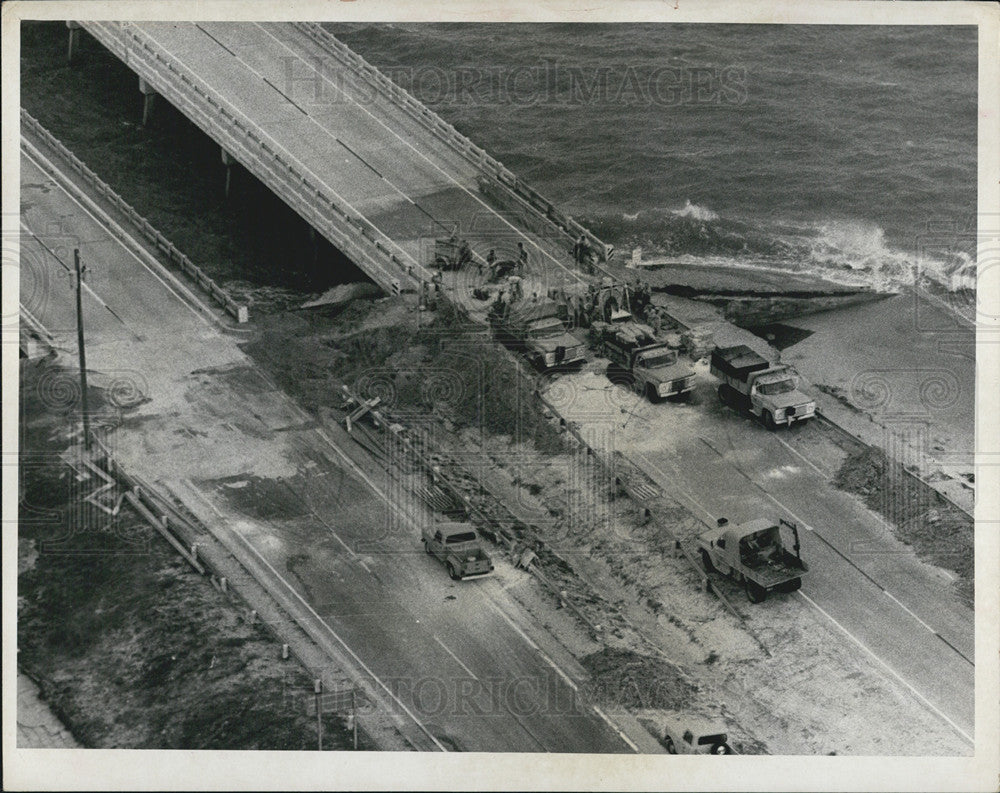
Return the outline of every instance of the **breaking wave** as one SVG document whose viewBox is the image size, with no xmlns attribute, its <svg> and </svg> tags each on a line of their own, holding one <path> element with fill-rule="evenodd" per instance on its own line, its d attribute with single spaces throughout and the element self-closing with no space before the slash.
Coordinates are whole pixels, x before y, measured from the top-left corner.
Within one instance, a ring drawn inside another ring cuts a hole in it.
<svg viewBox="0 0 1000 793">
<path fill-rule="evenodd" d="M 685 208 L 678 210 L 672 212 L 679 217 L 685 217 L 703 221 L 713 221 L 718 219 L 719 215 L 711 209 L 694 204 L 692 204 L 690 200 L 686 200 Z"/>
<path fill-rule="evenodd" d="M 639 246 L 644 258 L 667 257 L 684 263 L 727 264 L 735 266 L 786 270 L 821 277 L 840 284 L 884 291 L 895 291 L 918 284 L 948 291 L 975 288 L 976 256 L 964 250 L 935 250 L 933 254 L 896 248 L 888 241 L 884 230 L 876 224 L 850 220 L 836 220 L 814 223 L 797 222 L 760 226 L 721 216 L 712 210 L 687 201 L 682 209 L 648 209 L 583 220 L 594 233 L 626 252 Z"/>
</svg>

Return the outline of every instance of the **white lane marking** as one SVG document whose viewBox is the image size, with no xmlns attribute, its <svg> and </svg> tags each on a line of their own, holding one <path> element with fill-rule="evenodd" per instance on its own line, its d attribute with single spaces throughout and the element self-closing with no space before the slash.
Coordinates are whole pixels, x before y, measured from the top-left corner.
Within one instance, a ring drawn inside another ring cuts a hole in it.
<svg viewBox="0 0 1000 793">
<path fill-rule="evenodd" d="M 598 706 L 594 705 L 592 708 L 619 736 L 622 740 L 632 748 L 634 752 L 639 753 L 640 751 L 639 747 L 632 741 L 628 737 Z"/>
<path fill-rule="evenodd" d="M 479 679 L 477 675 L 466 665 L 460 659 L 438 636 L 432 634 L 432 638 L 444 649 L 446 653 L 454 659 L 470 677 L 478 681 Z"/>
<path fill-rule="evenodd" d="M 295 165 L 308 173 L 316 182 L 329 190 L 343 206 L 347 207 L 361 219 L 373 228 L 378 228 L 357 209 L 345 199 L 325 181 L 321 179 L 310 169 L 306 165 L 296 158 L 269 133 L 250 119 L 246 114 L 227 101 L 229 107 L 253 125 L 260 133 L 268 138 L 276 148 L 284 152 L 287 157 L 293 161 Z M 394 240 L 379 230 L 382 235 L 407 259 L 414 263 L 415 270 L 426 271 L 413 257 Z M 142 30 L 143 35 L 165 52 L 173 57 L 171 51 L 149 33 L 147 29 Z M 205 79 L 203 75 L 198 75 L 198 79 L 206 85 L 217 96 L 221 98 L 224 95 Z"/>
<path fill-rule="evenodd" d="M 441 751 L 448 751 L 406 706 L 389 688 L 351 649 L 348 645 L 299 593 L 295 588 L 291 586 L 264 556 L 240 533 L 230 529 L 229 533 L 236 537 L 256 556 L 287 589 L 329 633 L 343 648 L 351 657 L 389 696 L 421 729 Z M 220 517 L 224 517 L 219 511 L 188 478 L 183 481 L 193 493 L 210 506 Z"/>
<path fill-rule="evenodd" d="M 819 610 L 832 621 L 854 641 L 861 646 L 887 669 L 898 678 L 923 701 L 927 702 L 926 698 L 917 691 L 913 686 L 906 682 L 890 667 L 857 639 L 845 628 L 834 620 L 803 592 L 800 589 L 799 594 Z M 714 521 L 715 519 L 710 512 L 706 509 L 693 497 L 669 479 L 662 470 L 640 455 L 632 455 L 633 459 L 638 456 L 652 469 L 664 477 L 664 482 L 671 481 L 671 486 L 680 492 Z M 934 636 L 941 636 L 934 629 L 921 619 L 887 590 L 876 584 L 881 591 Z M 762 490 L 776 505 L 785 510 L 791 515 L 808 531 L 815 531 L 784 505 Z M 961 731 L 952 721 L 944 717 L 953 726 Z"/>
<path fill-rule="evenodd" d="M 181 303 L 204 323 L 211 327 L 212 323 L 198 310 L 180 295 L 178 291 L 148 264 L 142 258 L 150 255 L 139 242 L 117 223 L 110 221 L 113 229 L 109 229 L 107 225 L 65 188 L 53 179 L 53 184 L 64 194 L 78 206 L 107 234 L 108 238 L 116 242 L 138 263 L 145 269 L 171 293 Z M 60 173 L 69 181 L 68 176 L 35 148 L 29 144 L 35 155 L 23 150 L 25 144 L 22 140 L 22 153 L 44 174 L 46 169 L 34 158 L 36 157 L 49 165 L 52 169 Z M 134 250 L 126 245 L 122 237 L 127 239 L 139 250 Z M 89 292 L 100 301 L 90 288 L 86 287 Z"/>
<path fill-rule="evenodd" d="M 53 180 L 53 184 L 59 189 L 97 223 L 99 227 L 107 233 L 108 238 L 115 240 L 134 260 L 142 266 L 183 304 L 206 324 L 211 324 L 202 314 L 190 305 L 157 273 L 120 239 L 107 228 L 104 223 L 91 212 L 61 185 Z M 371 574 L 371 570 L 367 565 L 339 535 L 319 516 L 313 511 L 316 516 L 334 537 L 365 571 Z M 34 163 L 41 173 L 45 174 L 45 168 L 38 163 L 30 153 L 24 152 L 25 156 Z M 118 231 L 135 245 L 140 246 L 129 234 L 115 224 Z M 36 155 L 46 163 L 54 170 L 60 170 L 37 150 Z M 84 285 L 88 292 L 101 304 L 106 305 L 85 283 Z M 22 221 L 23 225 L 30 231 L 29 227 Z M 374 490 L 374 485 L 370 483 Z"/>
<path fill-rule="evenodd" d="M 897 672 L 821 607 L 800 589 L 797 593 L 838 628 L 856 644 L 869 655 L 930 709 L 945 721 L 971 745 L 975 745 L 973 738 L 908 682 Z"/>
<path fill-rule="evenodd" d="M 659 467 L 642 454 L 634 452 L 628 458 L 637 461 L 641 461 L 641 464 L 651 469 L 658 474 L 660 478 L 657 482 L 668 492 L 676 492 L 680 494 L 708 516 L 710 523 L 714 524 L 717 521 L 715 515 L 703 505 L 692 495 L 678 484 L 675 478 L 671 478 Z"/>
<path fill-rule="evenodd" d="M 812 468 L 816 473 L 822 477 L 825 481 L 830 479 L 830 475 L 821 470 L 817 465 L 807 458 L 783 439 L 779 437 L 776 434 L 772 437 Z"/>
<path fill-rule="evenodd" d="M 364 160 L 356 154 L 328 129 L 322 125 L 309 113 L 304 116 L 328 136 L 333 138 L 337 143 L 343 147 L 346 153 L 357 159 L 374 172 L 373 168 Z M 232 57 L 260 79 L 273 87 L 273 83 L 256 69 L 227 47 Z M 377 176 L 383 180 L 402 197 L 411 203 L 416 204 L 413 200 L 381 173 L 375 172 Z M 214 36 L 206 30 L 199 24 L 194 25 L 219 44 Z M 294 104 L 293 100 L 286 97 L 289 102 Z"/>
<path fill-rule="evenodd" d="M 868 578 L 868 580 L 876 586 L 888 597 L 929 632 L 935 636 L 939 636 L 938 632 L 879 583 L 875 582 L 873 578 Z M 764 489 L 760 488 L 771 501 L 794 517 L 805 529 L 814 532 L 839 552 L 843 553 L 831 542 L 800 518 L 786 505 L 779 501 Z M 780 438 L 776 439 L 808 463 L 822 475 L 819 469 Z M 868 511 L 892 533 L 893 528 L 886 520 L 876 513 Z M 850 564 L 857 568 L 867 578 L 868 576 L 853 560 L 849 560 Z M 734 468 L 736 464 L 730 463 Z"/>
<path fill-rule="evenodd" d="M 579 274 L 562 264 L 550 253 L 542 248 L 539 243 L 527 235 L 523 230 L 516 227 L 448 173 L 366 108 L 342 89 L 338 89 L 342 95 L 348 99 L 358 108 L 364 112 L 425 161 L 432 167 L 437 170 L 449 181 L 486 209 L 490 214 L 495 216 L 531 245 L 535 247 L 537 251 L 567 273 L 578 282 L 583 283 L 585 279 Z M 255 25 L 301 61 L 300 54 L 267 30 L 260 23 L 254 22 Z M 320 71 L 319 77 L 334 87 L 339 87 Z"/>
<path fill-rule="evenodd" d="M 548 655 L 497 606 L 487 597 L 483 595 L 484 602 L 492 609 L 534 649 L 540 656 L 575 692 L 579 692 L 579 687 Z M 633 742 L 626 735 L 598 706 L 588 703 L 592 710 L 627 744 L 638 754 L 640 750 L 638 746 Z"/>
<path fill-rule="evenodd" d="M 886 589 L 865 574 L 852 560 L 848 562 L 855 567 L 873 584 L 897 604 L 908 614 L 912 617 L 922 626 L 934 635 L 938 635 L 934 629 L 916 615 L 912 610 L 907 607 Z M 760 488 L 762 493 L 777 506 L 785 511 L 796 520 L 799 525 L 806 530 L 814 533 L 821 537 L 824 541 L 830 543 L 827 539 L 820 534 L 786 505 L 781 502 L 764 489 Z M 831 542 L 832 547 L 837 548 Z"/>
<path fill-rule="evenodd" d="M 114 314 L 124 325 L 125 323 L 91 287 L 84 281 L 82 284 L 84 291 L 103 308 Z M 39 235 L 38 236 L 22 218 L 20 222 L 21 229 L 33 238 L 43 251 L 54 257 L 55 256 L 44 243 Z M 97 240 L 96 242 L 102 242 L 105 240 Z M 56 257 L 58 261 L 62 262 Z"/>
<path fill-rule="evenodd" d="M 518 626 L 489 598 L 483 593 L 483 600 L 492 609 L 530 646 L 534 649 L 543 660 L 563 679 L 565 683 L 575 691 L 579 690 L 578 686 L 522 629 Z"/>
<path fill-rule="evenodd" d="M 884 594 L 894 601 L 896 603 L 914 619 L 934 635 L 937 636 L 937 631 L 925 622 L 910 609 L 900 601 L 891 593 L 887 590 L 883 589 Z"/>
</svg>

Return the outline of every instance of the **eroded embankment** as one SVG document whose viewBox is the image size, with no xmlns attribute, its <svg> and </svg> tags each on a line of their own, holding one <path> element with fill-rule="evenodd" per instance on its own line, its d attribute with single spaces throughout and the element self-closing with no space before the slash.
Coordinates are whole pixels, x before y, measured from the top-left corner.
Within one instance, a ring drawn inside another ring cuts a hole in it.
<svg viewBox="0 0 1000 793">
<path fill-rule="evenodd" d="M 835 483 L 838 487 L 861 497 L 868 507 L 893 521 L 895 535 L 913 548 L 921 559 L 955 573 L 958 577 L 955 586 L 959 595 L 971 606 L 974 600 L 974 521 L 965 513 L 948 502 L 914 477 L 908 476 L 900 463 L 892 460 L 881 449 L 858 446 L 847 456 L 836 476 Z"/>
</svg>

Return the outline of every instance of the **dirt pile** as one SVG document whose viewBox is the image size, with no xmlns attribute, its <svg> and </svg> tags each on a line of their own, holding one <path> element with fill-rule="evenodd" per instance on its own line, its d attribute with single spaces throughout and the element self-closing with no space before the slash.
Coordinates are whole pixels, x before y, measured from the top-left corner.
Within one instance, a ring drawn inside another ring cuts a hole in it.
<svg viewBox="0 0 1000 793">
<path fill-rule="evenodd" d="M 410 296 L 355 301 L 342 310 L 329 307 L 258 318 L 256 339 L 243 346 L 244 351 L 273 376 L 281 388 L 309 410 L 338 409 L 342 406 L 341 384 L 367 399 L 379 397 L 381 408 L 405 423 L 418 424 L 438 418 L 455 428 L 473 428 L 519 440 L 530 440 L 539 451 L 553 453 L 564 450 L 563 438 L 533 395 L 537 380 L 517 367 L 495 344 L 486 330 L 444 305 L 437 312 L 418 312 Z"/>
<path fill-rule="evenodd" d="M 685 680 L 674 666 L 662 660 L 625 649 L 607 648 L 580 658 L 581 665 L 592 675 L 586 686 L 587 694 L 609 709 L 627 709 L 632 711 L 650 709 L 677 710 L 691 704 L 697 689 Z"/>
<path fill-rule="evenodd" d="M 851 452 L 844 461 L 834 480 L 837 487 L 861 497 L 868 507 L 884 516 L 895 528 L 895 534 L 902 541 L 912 546 L 922 559 L 957 574 L 956 592 L 971 605 L 974 597 L 974 522 L 967 514 L 956 508 L 918 480 L 906 473 L 901 464 L 892 460 L 880 449 L 865 447 Z"/>
</svg>

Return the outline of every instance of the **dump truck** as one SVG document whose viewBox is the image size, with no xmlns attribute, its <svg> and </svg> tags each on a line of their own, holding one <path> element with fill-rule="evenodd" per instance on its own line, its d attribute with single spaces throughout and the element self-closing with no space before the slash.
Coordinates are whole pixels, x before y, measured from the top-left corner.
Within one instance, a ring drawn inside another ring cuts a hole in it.
<svg viewBox="0 0 1000 793">
<path fill-rule="evenodd" d="M 568 332 L 559 314 L 561 310 L 556 302 L 547 300 L 535 302 L 521 300 L 512 303 L 497 299 L 490 311 L 490 321 L 498 335 L 512 343 L 518 350 L 522 351 L 531 363 L 540 369 L 544 370 L 581 363 L 585 360 L 585 345 Z"/>
<path fill-rule="evenodd" d="M 432 525 L 422 530 L 422 540 L 425 551 L 442 562 L 453 580 L 490 574 L 494 569 L 491 558 L 483 548 L 481 540 L 476 530 L 471 524 L 463 522 L 446 522 Z"/>
<path fill-rule="evenodd" d="M 789 365 L 772 364 L 745 345 L 714 349 L 710 361 L 710 373 L 722 381 L 717 392 L 722 402 L 736 408 L 747 410 L 772 430 L 781 425 L 791 426 L 795 422 L 802 421 L 815 416 L 816 402 L 798 388 L 799 378 Z"/>
<path fill-rule="evenodd" d="M 679 359 L 678 352 L 667 343 L 658 339 L 652 327 L 635 321 L 629 312 L 618 310 L 611 313 L 611 322 L 596 321 L 591 324 L 591 333 L 595 346 L 614 364 L 628 373 L 637 391 L 645 394 L 651 402 L 658 402 L 668 397 L 679 397 L 690 394 L 694 387 L 695 375 L 693 369 Z"/>
<path fill-rule="evenodd" d="M 714 527 L 698 537 L 699 550 L 706 573 L 719 573 L 728 576 L 738 584 L 743 584 L 749 601 L 755 603 L 763 602 L 771 591 L 792 592 L 800 588 L 803 574 L 809 569 L 801 558 L 798 524 L 782 519 L 774 521 L 765 517 L 737 525 L 731 525 L 722 517 Z M 783 527 L 791 532 L 793 539 L 791 550 L 786 547 L 781 536 Z"/>
</svg>

